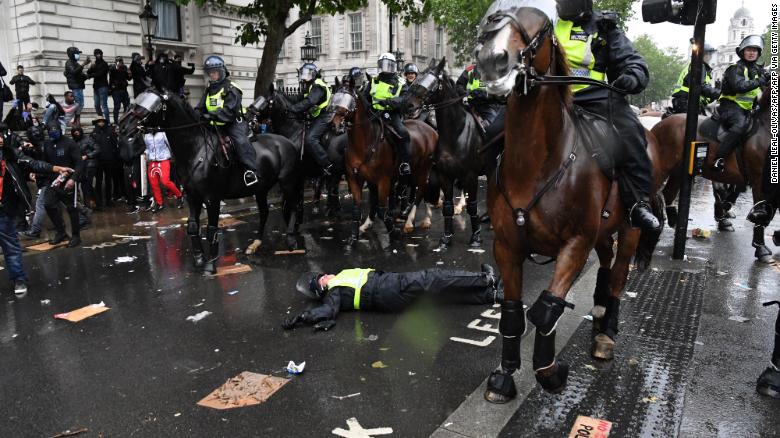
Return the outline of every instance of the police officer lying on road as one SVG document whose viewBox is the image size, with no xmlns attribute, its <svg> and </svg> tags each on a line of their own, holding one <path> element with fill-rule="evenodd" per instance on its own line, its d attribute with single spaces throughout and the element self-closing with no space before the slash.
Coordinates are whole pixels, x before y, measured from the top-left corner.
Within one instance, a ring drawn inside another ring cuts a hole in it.
<svg viewBox="0 0 780 438">
<path fill-rule="evenodd" d="M 284 329 L 291 329 L 300 324 L 313 325 L 315 330 L 328 330 L 333 327 L 339 311 L 358 310 L 368 310 L 384 312 L 399 312 L 425 293 L 440 301 L 462 304 L 493 304 L 503 302 L 503 286 L 493 267 L 483 263 L 481 272 L 429 269 L 420 271 L 400 273 L 384 272 L 371 269 L 350 269 L 344 270 L 335 275 L 315 272 L 307 272 L 300 277 L 296 285 L 297 290 L 308 297 L 319 300 L 322 304 L 285 320 L 282 325 Z"/>
</svg>

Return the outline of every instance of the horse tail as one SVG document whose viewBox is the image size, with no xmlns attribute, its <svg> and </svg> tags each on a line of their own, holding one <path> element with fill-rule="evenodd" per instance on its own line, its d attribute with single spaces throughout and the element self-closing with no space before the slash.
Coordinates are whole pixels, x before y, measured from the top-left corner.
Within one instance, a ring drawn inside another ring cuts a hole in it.
<svg viewBox="0 0 780 438">
<path fill-rule="evenodd" d="M 433 168 L 429 175 L 428 183 L 424 194 L 424 198 L 425 202 L 435 205 L 438 204 L 440 198 L 441 192 L 441 184 L 437 173 Z"/>
<path fill-rule="evenodd" d="M 640 271 L 646 270 L 650 265 L 654 251 L 660 239 L 661 229 L 657 232 L 642 232 L 639 241 L 634 258 L 634 263 Z M 662 195 L 659 192 L 651 198 L 650 204 L 652 211 L 661 224 L 662 229 L 665 221 L 664 212 L 664 203 Z"/>
</svg>

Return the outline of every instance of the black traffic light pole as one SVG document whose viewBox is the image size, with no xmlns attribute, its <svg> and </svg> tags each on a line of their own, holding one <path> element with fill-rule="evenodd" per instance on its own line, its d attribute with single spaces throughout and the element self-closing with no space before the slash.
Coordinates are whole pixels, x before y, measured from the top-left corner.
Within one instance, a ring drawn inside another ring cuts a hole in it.
<svg viewBox="0 0 780 438">
<path fill-rule="evenodd" d="M 704 45 L 706 25 L 706 21 L 703 16 L 705 0 L 698 0 L 696 19 L 694 27 L 694 43 L 691 60 L 689 87 L 689 95 L 686 124 L 685 137 L 683 148 L 683 163 L 677 171 L 681 172 L 682 180 L 680 188 L 678 207 L 679 211 L 674 240 L 673 259 L 682 260 L 685 254 L 691 193 L 694 179 L 694 175 L 690 175 L 688 171 L 688 161 L 692 143 L 696 140 L 698 124 L 699 105 L 701 92 L 701 80 L 703 67 Z"/>
</svg>

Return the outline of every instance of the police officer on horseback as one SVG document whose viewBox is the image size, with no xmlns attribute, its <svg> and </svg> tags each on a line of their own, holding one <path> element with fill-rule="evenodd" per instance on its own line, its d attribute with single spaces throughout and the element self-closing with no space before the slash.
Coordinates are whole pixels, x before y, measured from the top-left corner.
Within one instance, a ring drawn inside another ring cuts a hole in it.
<svg viewBox="0 0 780 438">
<path fill-rule="evenodd" d="M 639 94 L 649 83 L 649 72 L 647 64 L 617 25 L 616 13 L 593 11 L 593 0 L 557 0 L 558 21 L 555 26 L 555 35 L 565 51 L 573 76 L 585 77 L 604 82 L 608 78 L 613 87 L 623 90 L 628 94 Z M 628 210 L 630 224 L 651 232 L 660 232 L 661 224 L 650 209 L 648 202 L 652 184 L 652 165 L 646 150 L 645 130 L 623 95 L 598 86 L 577 84 L 571 86 L 574 96 L 574 103 L 591 112 L 604 116 L 614 125 L 622 141 L 622 147 L 617 164 L 621 171 L 620 180 L 621 197 Z"/>
<path fill-rule="evenodd" d="M 720 172 L 725 171 L 725 160 L 729 155 L 740 143 L 747 132 L 749 118 L 760 92 L 760 88 L 766 86 L 769 82 L 769 72 L 756 63 L 762 52 L 764 43 L 762 37 L 757 35 L 750 35 L 745 38 L 735 50 L 740 59 L 737 63 L 728 67 L 723 75 L 722 94 L 719 100 L 718 113 L 723 127 L 727 130 L 727 134 L 717 149 L 716 158 L 712 166 L 713 170 Z"/>
<path fill-rule="evenodd" d="M 348 75 L 354 82 L 354 86 L 356 90 L 361 90 L 365 83 L 365 75 L 360 67 L 352 67 L 349 71 Z"/>
<path fill-rule="evenodd" d="M 199 107 L 203 117 L 210 125 L 222 130 L 228 135 L 235 148 L 238 159 L 245 169 L 243 178 L 246 185 L 250 186 L 258 182 L 255 150 L 249 140 L 249 131 L 247 123 L 243 117 L 241 104 L 242 96 L 242 90 L 234 83 L 228 79 L 229 74 L 222 58 L 215 55 L 209 55 L 204 62 L 204 71 L 208 77 L 208 86 Z"/>
<path fill-rule="evenodd" d="M 496 120 L 500 106 L 490 99 L 486 91 L 486 87 L 481 81 L 479 72 L 476 63 L 472 63 L 464 69 L 456 82 L 456 87 L 460 94 L 465 96 L 465 104 L 476 112 L 481 120 L 483 131 Z"/>
<path fill-rule="evenodd" d="M 701 81 L 700 113 L 705 115 L 704 108 L 705 107 L 720 97 L 720 90 L 712 78 L 712 68 L 709 63 L 716 49 L 709 44 L 705 44 L 702 76 Z M 690 81 L 691 80 L 690 63 L 684 67 L 679 76 L 672 95 L 672 112 L 676 114 L 683 113 L 687 113 Z"/>
<path fill-rule="evenodd" d="M 322 145 L 321 139 L 328 132 L 329 120 L 325 115 L 326 109 L 330 103 L 332 94 L 331 88 L 323 81 L 315 64 L 306 62 L 299 71 L 299 80 L 304 99 L 290 107 L 289 111 L 295 114 L 304 115 L 309 122 L 304 143 L 306 153 L 315 160 L 318 165 L 322 167 L 324 174 L 332 175 L 334 164 L 330 160 L 326 151 Z"/>
<path fill-rule="evenodd" d="M 411 141 L 409 133 L 403 123 L 402 115 L 406 104 L 406 99 L 402 93 L 403 84 L 401 84 L 396 68 L 396 57 L 391 53 L 383 53 L 378 60 L 378 76 L 373 78 L 368 91 L 370 95 L 373 109 L 383 114 L 386 123 L 392 127 L 399 137 L 396 152 L 400 158 L 399 173 L 403 180 L 408 178 L 411 174 Z"/>
<path fill-rule="evenodd" d="M 418 67 L 413 63 L 407 63 L 404 67 L 403 73 L 405 79 L 405 83 L 402 90 L 402 93 L 406 93 L 417 78 L 419 73 Z"/>
</svg>

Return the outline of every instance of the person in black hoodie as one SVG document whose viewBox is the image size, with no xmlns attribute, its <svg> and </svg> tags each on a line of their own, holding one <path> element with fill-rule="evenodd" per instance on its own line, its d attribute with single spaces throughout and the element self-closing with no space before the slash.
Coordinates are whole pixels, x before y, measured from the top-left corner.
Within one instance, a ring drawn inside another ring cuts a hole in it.
<svg viewBox="0 0 780 438">
<path fill-rule="evenodd" d="M 123 113 L 128 110 L 130 103 L 129 95 L 127 89 L 130 73 L 127 67 L 123 62 L 122 57 L 117 56 L 114 63 L 109 70 L 109 82 L 110 92 L 112 96 L 113 102 L 114 123 L 118 125 L 120 106 L 123 106 Z"/>
<path fill-rule="evenodd" d="M 15 294 L 26 294 L 28 279 L 22 264 L 22 248 L 19 241 L 15 225 L 15 218 L 25 214 L 31 207 L 31 197 L 23 176 L 26 172 L 57 173 L 66 174 L 74 170 L 70 168 L 58 166 L 35 160 L 7 145 L 5 141 L 5 136 L 0 134 L 0 244 L 5 260 L 5 264 L 10 280 L 14 285 Z M 0 126 L 0 131 L 5 132 L 4 126 Z"/>
<path fill-rule="evenodd" d="M 96 202 L 98 207 L 109 207 L 113 205 L 112 199 L 113 199 L 112 193 L 115 193 L 114 185 L 119 184 L 121 188 L 122 169 L 119 154 L 119 149 L 116 136 L 102 117 L 98 117 L 93 121 L 94 129 L 91 135 L 93 143 L 98 147 L 95 192 L 96 194 Z"/>
<path fill-rule="evenodd" d="M 85 163 L 85 170 L 84 177 L 82 181 L 82 190 L 85 200 L 85 204 L 92 209 L 97 209 L 97 199 L 94 186 L 94 182 L 98 169 L 98 162 L 97 158 L 101 149 L 94 140 L 95 132 L 90 136 L 85 137 L 82 128 L 71 128 L 71 136 L 73 140 L 79 147 L 82 159 Z"/>
<path fill-rule="evenodd" d="M 103 53 L 101 49 L 95 49 L 93 53 L 96 59 L 93 65 L 88 69 L 87 74 L 89 78 L 93 78 L 94 101 L 95 109 L 98 115 L 102 115 L 106 120 L 110 120 L 110 115 L 108 105 L 109 84 L 108 81 L 109 66 L 103 58 Z"/>
<path fill-rule="evenodd" d="M 137 199 L 141 194 L 141 188 L 140 184 L 141 176 L 141 162 L 140 158 L 145 150 L 145 144 L 142 136 L 136 136 L 136 140 L 130 143 L 124 142 L 120 148 L 120 156 L 124 165 L 124 175 L 125 193 L 127 204 L 127 214 L 134 214 L 139 212 L 140 208 L 137 204 Z"/>
<path fill-rule="evenodd" d="M 177 53 L 174 57 L 174 64 L 175 70 L 173 88 L 179 95 L 179 96 L 184 97 L 184 86 L 186 82 L 185 76 L 194 74 L 195 68 L 195 63 L 188 63 L 186 68 L 182 64 L 182 56 Z"/>
<path fill-rule="evenodd" d="M 84 97 L 83 93 L 85 86 L 85 82 L 88 78 L 83 69 L 91 63 L 91 60 L 88 56 L 83 63 L 79 64 L 80 56 L 82 52 L 76 47 L 69 47 L 66 52 L 68 59 L 66 62 L 65 67 L 64 74 L 66 78 L 68 89 L 72 91 L 76 102 L 79 104 L 82 109 L 84 108 Z"/>
<path fill-rule="evenodd" d="M 133 96 L 134 98 L 145 91 L 149 86 L 150 83 L 146 69 L 142 62 L 143 58 L 140 54 L 134 52 L 131 56 L 130 75 L 130 79 L 133 83 Z"/>
<path fill-rule="evenodd" d="M 151 62 L 147 65 L 147 70 L 151 79 L 152 85 L 161 91 L 166 90 L 178 93 L 176 89 L 177 80 L 176 79 L 177 69 L 174 63 L 169 58 L 167 52 L 159 52 L 155 61 Z"/>
<path fill-rule="evenodd" d="M 30 85 L 36 85 L 36 82 L 24 74 L 24 67 L 21 65 L 17 65 L 17 74 L 12 77 L 8 84 L 15 85 L 16 95 L 16 99 L 23 103 L 23 107 L 30 103 L 30 96 L 29 91 Z"/>
</svg>

